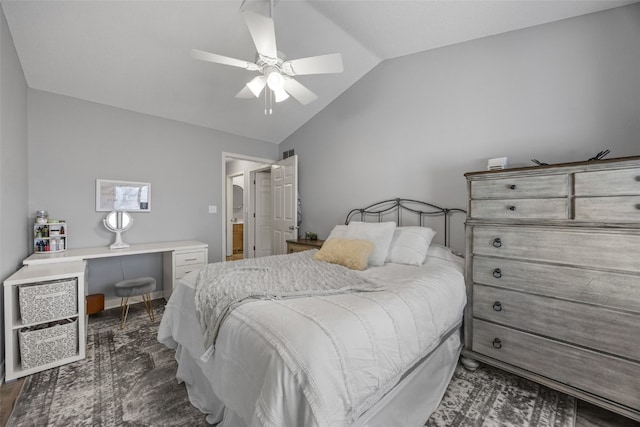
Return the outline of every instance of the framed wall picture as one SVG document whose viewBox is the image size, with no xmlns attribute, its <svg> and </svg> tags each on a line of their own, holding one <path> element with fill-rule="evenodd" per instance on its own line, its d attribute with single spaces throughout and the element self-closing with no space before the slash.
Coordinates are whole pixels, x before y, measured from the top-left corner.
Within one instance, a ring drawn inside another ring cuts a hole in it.
<svg viewBox="0 0 640 427">
<path fill-rule="evenodd" d="M 151 212 L 151 184 L 147 182 L 141 182 L 121 181 L 102 179 L 96 179 L 96 212 L 118 211 L 147 212 Z"/>
</svg>

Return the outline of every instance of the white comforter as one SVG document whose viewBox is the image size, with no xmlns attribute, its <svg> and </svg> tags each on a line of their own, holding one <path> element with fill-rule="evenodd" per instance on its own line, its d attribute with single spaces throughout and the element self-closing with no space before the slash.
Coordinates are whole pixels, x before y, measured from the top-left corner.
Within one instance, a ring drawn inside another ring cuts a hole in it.
<svg viewBox="0 0 640 427">
<path fill-rule="evenodd" d="M 422 267 L 389 264 L 362 272 L 386 283 L 387 291 L 268 301 L 258 301 L 240 306 L 231 312 L 222 325 L 213 357 L 206 363 L 206 355 L 199 363 L 211 383 L 216 396 L 249 426 L 348 426 L 396 384 L 404 373 L 437 346 L 443 336 L 460 323 L 466 299 L 462 269 L 459 263 L 429 257 Z M 195 358 L 204 353 L 192 304 L 179 301 L 186 295 L 193 295 L 193 290 L 178 288 L 167 305 L 158 336 L 159 340 L 169 345 L 181 344 Z M 192 288 L 195 275 L 183 278 L 182 285 Z"/>
</svg>

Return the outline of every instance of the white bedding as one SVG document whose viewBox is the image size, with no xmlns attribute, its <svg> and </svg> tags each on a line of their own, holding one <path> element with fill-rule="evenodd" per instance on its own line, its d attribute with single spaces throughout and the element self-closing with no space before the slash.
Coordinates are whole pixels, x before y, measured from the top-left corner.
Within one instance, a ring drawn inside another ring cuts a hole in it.
<svg viewBox="0 0 640 427">
<path fill-rule="evenodd" d="M 231 312 L 222 325 L 213 357 L 208 362 L 201 358 L 197 362 L 212 386 L 212 390 L 227 409 L 251 426 L 345 426 L 355 421 L 397 383 L 404 374 L 441 342 L 442 338 L 460 323 L 466 299 L 461 261 L 444 252 L 433 251 L 421 267 L 393 264 L 370 268 L 360 273 L 386 282 L 387 291 L 362 294 L 350 294 L 271 301 L 258 301 L 240 306 Z M 159 340 L 172 347 L 180 344 L 195 360 L 205 352 L 192 300 L 194 274 L 184 278 L 167 305 L 158 336 Z M 206 412 L 220 414 L 220 408 L 200 407 Z"/>
</svg>

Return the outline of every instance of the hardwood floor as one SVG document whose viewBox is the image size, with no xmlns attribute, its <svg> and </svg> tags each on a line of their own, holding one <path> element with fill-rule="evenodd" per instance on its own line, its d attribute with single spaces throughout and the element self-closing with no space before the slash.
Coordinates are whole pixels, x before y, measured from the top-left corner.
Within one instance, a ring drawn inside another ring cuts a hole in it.
<svg viewBox="0 0 640 427">
<path fill-rule="evenodd" d="M 2 383 L 0 386 L 0 426 L 4 427 L 6 425 L 12 410 L 14 404 L 22 388 L 24 381 L 23 377 L 10 383 Z"/>
<path fill-rule="evenodd" d="M 640 423 L 603 409 L 583 401 L 578 401 L 576 423 L 576 427 L 640 427 Z M 21 390 L 24 380 L 22 378 L 13 382 L 0 384 L 0 426 L 5 427 L 14 404 Z"/>
</svg>

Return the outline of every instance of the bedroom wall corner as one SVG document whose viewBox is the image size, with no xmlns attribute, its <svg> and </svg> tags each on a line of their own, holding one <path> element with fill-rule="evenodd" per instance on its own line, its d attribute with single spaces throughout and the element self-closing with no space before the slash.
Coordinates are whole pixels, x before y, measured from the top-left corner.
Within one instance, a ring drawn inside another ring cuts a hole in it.
<svg viewBox="0 0 640 427">
<path fill-rule="evenodd" d="M 19 268 L 22 260 L 28 255 L 29 247 L 26 233 L 29 227 L 28 202 L 28 185 L 27 128 L 27 84 L 3 11 L 0 7 L 0 278 L 2 282 Z M 4 304 L 2 291 L 0 295 L 0 347 L 0 378 L 4 379 Z"/>
<path fill-rule="evenodd" d="M 380 64 L 279 145 L 279 152 L 292 149 L 299 155 L 299 173 L 303 218 L 302 231 L 313 231 L 324 239 L 335 224 L 342 223 L 348 210 L 393 197 L 402 197 L 428 201 L 446 207 L 466 208 L 466 182 L 463 173 L 486 169 L 487 159 L 506 156 L 510 166 L 533 166 L 531 159 L 552 163 L 586 160 L 605 148 L 612 151 L 608 158 L 640 155 L 640 3 L 510 32 L 385 61 Z M 455 225 L 452 247 L 464 250 L 464 233 L 461 225 Z"/>
</svg>

